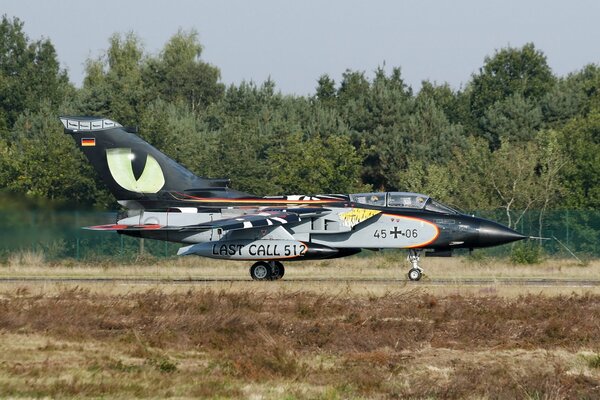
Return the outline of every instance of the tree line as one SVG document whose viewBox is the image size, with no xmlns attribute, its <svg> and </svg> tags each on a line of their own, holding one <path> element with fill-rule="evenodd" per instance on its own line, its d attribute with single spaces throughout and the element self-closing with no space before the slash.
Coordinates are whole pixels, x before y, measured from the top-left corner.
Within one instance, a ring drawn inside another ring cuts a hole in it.
<svg viewBox="0 0 600 400">
<path fill-rule="evenodd" d="M 57 115 L 102 115 L 128 126 L 137 126 L 142 137 L 201 177 L 230 177 L 234 188 L 258 195 L 336 193 L 376 190 L 418 191 L 466 210 L 504 210 L 511 224 L 515 224 L 524 211 L 554 209 L 589 210 L 600 207 L 600 66 L 591 63 L 565 76 L 554 75 L 543 52 L 532 43 L 519 47 L 507 47 L 492 52 L 462 88 L 456 89 L 447 84 L 423 81 L 418 92 L 405 83 L 399 67 L 388 72 L 378 67 L 373 74 L 346 69 L 338 83 L 326 74 L 318 78 L 312 96 L 283 95 L 272 80 L 226 85 L 221 82 L 219 68 L 203 60 L 201 44 L 195 31 L 177 31 L 157 54 L 148 54 L 135 34 L 115 34 L 109 38 L 108 49 L 98 57 L 87 60 L 82 88 L 75 87 L 61 67 L 54 47 L 49 39 L 32 40 L 24 33 L 22 20 L 4 15 L 0 23 L 0 188 L 32 197 L 99 207 L 117 207 L 115 202 L 67 135 L 63 134 Z"/>
</svg>

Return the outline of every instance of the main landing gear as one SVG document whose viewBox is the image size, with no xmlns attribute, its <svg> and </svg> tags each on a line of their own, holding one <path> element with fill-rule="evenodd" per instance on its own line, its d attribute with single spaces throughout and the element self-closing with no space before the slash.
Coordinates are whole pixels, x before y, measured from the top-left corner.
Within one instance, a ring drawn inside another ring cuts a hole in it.
<svg viewBox="0 0 600 400">
<path fill-rule="evenodd" d="M 282 263 L 278 261 L 259 261 L 252 265 L 250 269 L 250 274 L 253 280 L 263 281 L 268 280 L 278 280 L 282 278 L 285 273 L 285 269 Z"/>
<path fill-rule="evenodd" d="M 420 260 L 420 254 L 421 250 L 411 249 L 410 248 L 409 253 L 407 258 L 411 265 L 411 268 L 408 273 L 408 278 L 412 281 L 418 281 L 422 278 L 423 270 L 418 264 Z"/>
</svg>

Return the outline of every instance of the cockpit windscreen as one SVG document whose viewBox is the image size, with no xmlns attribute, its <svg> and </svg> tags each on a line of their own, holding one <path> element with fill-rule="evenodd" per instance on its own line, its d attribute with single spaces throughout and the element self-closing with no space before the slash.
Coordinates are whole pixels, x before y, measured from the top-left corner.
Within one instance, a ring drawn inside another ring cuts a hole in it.
<svg viewBox="0 0 600 400">
<path fill-rule="evenodd" d="M 450 207 L 436 201 L 430 198 L 425 207 L 425 209 L 430 211 L 443 213 L 450 214 L 458 214 L 458 212 Z"/>
</svg>

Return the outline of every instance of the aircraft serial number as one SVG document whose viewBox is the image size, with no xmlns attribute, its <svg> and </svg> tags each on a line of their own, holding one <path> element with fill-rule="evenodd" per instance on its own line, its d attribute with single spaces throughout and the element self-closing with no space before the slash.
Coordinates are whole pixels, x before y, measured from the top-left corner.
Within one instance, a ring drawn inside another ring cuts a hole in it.
<svg viewBox="0 0 600 400">
<path fill-rule="evenodd" d="M 385 229 L 375 230 L 373 237 L 378 238 L 384 239 L 392 235 L 395 240 L 399 237 L 412 238 L 417 238 L 419 234 L 417 229 L 404 229 L 404 230 L 394 227 L 394 230 L 387 230 Z"/>
</svg>

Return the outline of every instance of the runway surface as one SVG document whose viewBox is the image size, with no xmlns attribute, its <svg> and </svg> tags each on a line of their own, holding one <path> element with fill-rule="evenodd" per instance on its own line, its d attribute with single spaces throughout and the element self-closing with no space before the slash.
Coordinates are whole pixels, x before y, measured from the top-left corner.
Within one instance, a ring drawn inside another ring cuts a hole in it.
<svg viewBox="0 0 600 400">
<path fill-rule="evenodd" d="M 470 286 L 493 285 L 528 286 L 541 287 L 545 286 L 552 287 L 600 287 L 600 280 L 564 279 L 534 278 L 457 278 L 453 279 L 441 278 L 425 278 L 418 282 L 413 282 L 406 279 L 362 278 L 341 278 L 287 278 L 277 281 L 266 281 L 261 283 L 268 284 L 320 283 L 346 283 L 390 285 L 397 284 L 447 286 Z M 123 284 L 196 284 L 246 282 L 254 282 L 249 278 L 180 278 L 174 279 L 126 277 L 104 277 L 100 278 L 72 277 L 31 277 L 0 277 L 0 283 L 16 283 L 61 283 L 104 284 L 108 283 Z"/>
</svg>

